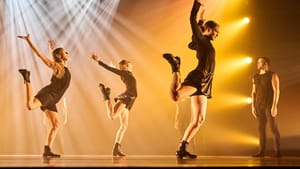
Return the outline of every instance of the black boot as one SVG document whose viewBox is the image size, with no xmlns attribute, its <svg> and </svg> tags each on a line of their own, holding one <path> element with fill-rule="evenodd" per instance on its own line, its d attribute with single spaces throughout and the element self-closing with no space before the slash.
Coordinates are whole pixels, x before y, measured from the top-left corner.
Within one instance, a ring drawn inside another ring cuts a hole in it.
<svg viewBox="0 0 300 169">
<path fill-rule="evenodd" d="M 123 152 L 121 152 L 120 147 L 121 145 L 119 143 L 115 143 L 113 150 L 113 156 L 122 156 L 120 157 L 125 156 L 127 155 Z"/>
<path fill-rule="evenodd" d="M 29 71 L 25 69 L 19 69 L 18 71 L 20 72 L 24 80 L 24 83 L 28 82 L 29 84 L 30 82 L 30 71 Z"/>
<path fill-rule="evenodd" d="M 180 72 L 180 57 L 176 56 L 175 58 L 172 54 L 168 53 L 164 53 L 163 56 L 170 64 L 172 68 L 172 72 Z"/>
<path fill-rule="evenodd" d="M 49 146 L 44 146 L 44 150 L 43 157 L 60 157 L 60 155 L 58 154 L 53 153 L 50 148 Z"/>
<path fill-rule="evenodd" d="M 104 97 L 104 100 L 110 100 L 110 88 L 105 88 L 104 84 L 100 83 L 99 86 L 101 89 L 101 91 Z"/>
<path fill-rule="evenodd" d="M 182 159 L 184 158 L 188 158 L 192 159 L 197 158 L 197 155 L 196 155 L 189 153 L 186 149 L 187 144 L 188 146 L 188 142 L 186 141 L 182 141 L 180 145 L 179 150 L 176 151 L 176 153 L 177 157 Z"/>
</svg>

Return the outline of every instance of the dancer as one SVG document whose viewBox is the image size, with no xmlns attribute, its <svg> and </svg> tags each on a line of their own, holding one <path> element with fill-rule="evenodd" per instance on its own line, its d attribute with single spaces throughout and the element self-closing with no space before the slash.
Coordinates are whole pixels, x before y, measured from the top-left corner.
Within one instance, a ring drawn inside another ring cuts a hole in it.
<svg viewBox="0 0 300 169">
<path fill-rule="evenodd" d="M 18 36 L 18 38 L 26 40 L 29 45 L 33 51 L 44 63 L 48 67 L 53 71 L 53 75 L 52 75 L 50 84 L 44 87 L 34 96 L 32 90 L 32 86 L 30 80 L 30 71 L 23 69 L 19 69 L 19 71 L 23 77 L 26 88 L 26 105 L 28 110 L 32 110 L 40 107 L 45 114 L 47 118 L 51 121 L 52 127 L 49 132 L 47 138 L 46 144 L 44 147 L 43 157 L 60 157 L 60 155 L 52 152 L 51 148 L 54 141 L 59 128 L 60 123 L 58 117 L 56 103 L 58 103 L 61 98 L 69 86 L 71 78 L 71 74 L 66 66 L 66 64 L 69 58 L 68 52 L 63 48 L 57 48 L 53 50 L 52 55 L 54 62 L 41 53 L 30 40 L 30 36 L 29 34 L 26 36 Z"/>
<path fill-rule="evenodd" d="M 257 68 L 259 72 L 254 75 L 252 81 L 253 82 L 251 95 L 253 100 L 252 105 L 252 113 L 254 117 L 258 120 L 259 138 L 259 151 L 252 157 L 262 157 L 265 155 L 266 141 L 266 125 L 268 120 L 273 136 L 274 134 L 274 150 L 273 157 L 281 157 L 280 146 L 280 134 L 277 126 L 275 117 L 276 117 L 278 112 L 277 107 L 279 99 L 279 95 L 280 91 L 279 86 L 279 79 L 278 74 L 269 70 L 270 60 L 268 57 L 259 57 L 257 61 Z"/>
<path fill-rule="evenodd" d="M 121 60 L 119 63 L 119 69 L 111 67 L 106 64 L 100 60 L 99 60 L 97 55 L 95 54 L 96 53 L 92 54 L 91 58 L 104 68 L 120 76 L 122 81 L 123 81 L 126 86 L 126 91 L 121 94 L 115 98 L 114 97 L 115 104 L 113 104 L 110 98 L 110 88 L 106 87 L 105 86 L 104 84 L 100 83 L 99 86 L 104 96 L 104 99 L 106 103 L 107 114 L 108 114 L 109 119 L 113 120 L 118 117 L 119 117 L 120 121 L 120 127 L 117 132 L 116 134 L 114 147 L 112 152 L 113 156 L 126 156 L 126 153 L 122 152 L 120 149 L 122 139 L 126 131 L 128 124 L 128 120 L 129 112 L 131 109 L 137 97 L 137 93 L 136 80 L 132 72 L 133 65 L 129 61 L 125 60 Z"/>
<path fill-rule="evenodd" d="M 220 26 L 214 21 L 210 20 L 206 22 L 203 26 L 204 28 L 203 32 L 199 30 L 201 29 L 197 23 L 196 16 L 200 8 L 201 4 L 199 0 L 195 0 L 192 8 L 190 18 L 190 22 L 194 39 L 196 54 L 198 60 L 198 64 L 196 68 L 190 72 L 183 82 L 181 84 L 180 65 L 180 57 L 171 55 L 170 53 L 164 53 L 163 56 L 170 64 L 172 69 L 172 79 L 170 91 L 171 97 L 173 101 L 179 101 L 185 98 L 190 96 L 191 98 L 192 119 L 185 131 L 178 149 L 176 153 L 178 158 L 196 158 L 197 155 L 189 153 L 186 149 L 187 145 L 195 135 L 205 120 L 207 104 L 207 99 L 212 97 L 212 84 L 215 66 L 215 50 L 211 42 L 213 40 L 218 36 Z"/>
</svg>

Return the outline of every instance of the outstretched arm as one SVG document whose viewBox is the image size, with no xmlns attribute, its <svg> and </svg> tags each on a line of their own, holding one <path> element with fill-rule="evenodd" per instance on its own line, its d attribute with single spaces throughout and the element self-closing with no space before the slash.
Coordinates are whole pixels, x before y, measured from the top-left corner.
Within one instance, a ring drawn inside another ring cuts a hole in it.
<svg viewBox="0 0 300 169">
<path fill-rule="evenodd" d="M 29 45 L 34 52 L 48 67 L 52 68 L 55 63 L 53 63 L 55 62 L 49 59 L 39 51 L 31 41 L 30 39 L 30 35 L 28 34 L 25 36 L 17 36 L 18 38 L 26 40 Z"/>
<path fill-rule="evenodd" d="M 100 65 L 106 69 L 110 71 L 119 75 L 121 75 L 122 71 L 118 69 L 114 68 L 110 66 L 109 66 L 103 62 L 101 61 L 96 53 L 94 53 L 91 55 L 91 59 L 92 59 L 98 63 Z"/>
<path fill-rule="evenodd" d="M 273 94 L 274 92 L 273 98 L 273 102 L 271 110 L 271 114 L 274 118 L 276 116 L 278 112 L 277 110 L 277 106 L 278 104 L 280 91 L 279 86 L 279 78 L 277 74 L 275 73 L 274 72 L 272 76 L 272 80 Z"/>
</svg>

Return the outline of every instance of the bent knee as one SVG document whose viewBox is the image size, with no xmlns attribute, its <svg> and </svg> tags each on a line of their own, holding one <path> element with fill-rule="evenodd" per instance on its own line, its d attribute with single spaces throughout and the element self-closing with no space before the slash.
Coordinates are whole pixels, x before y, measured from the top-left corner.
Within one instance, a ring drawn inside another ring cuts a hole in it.
<svg viewBox="0 0 300 169">
<path fill-rule="evenodd" d="M 204 122 L 206 120 L 203 118 L 199 118 L 199 119 L 193 122 L 193 126 L 196 128 L 200 127 Z"/>
<path fill-rule="evenodd" d="M 54 123 L 52 128 L 55 130 L 58 130 L 60 126 L 60 123 L 58 121 Z"/>
</svg>

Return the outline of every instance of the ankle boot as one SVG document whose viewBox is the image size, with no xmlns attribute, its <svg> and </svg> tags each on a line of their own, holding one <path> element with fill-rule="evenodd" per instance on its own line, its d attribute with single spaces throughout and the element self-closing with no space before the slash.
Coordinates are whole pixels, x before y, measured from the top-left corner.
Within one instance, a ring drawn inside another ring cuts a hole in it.
<svg viewBox="0 0 300 169">
<path fill-rule="evenodd" d="M 43 157 L 60 157 L 60 155 L 58 154 L 53 153 L 50 148 L 49 146 L 44 146 L 44 150 Z"/>
<path fill-rule="evenodd" d="M 163 56 L 169 63 L 171 65 L 172 71 L 173 72 L 180 72 L 180 57 L 176 56 L 175 58 L 172 54 L 168 53 L 164 53 Z"/>
<path fill-rule="evenodd" d="M 101 91 L 104 97 L 104 100 L 110 100 L 110 88 L 107 87 L 107 88 L 103 85 L 105 84 L 100 83 L 99 86 L 101 89 Z"/>
<path fill-rule="evenodd" d="M 113 150 L 113 156 L 126 156 L 126 155 L 123 151 L 122 153 L 120 149 L 121 145 L 119 143 L 115 143 Z"/>
<path fill-rule="evenodd" d="M 29 84 L 30 82 L 30 71 L 29 71 L 25 69 L 19 69 L 18 71 L 20 72 L 24 80 L 24 83 L 28 82 Z"/>
<path fill-rule="evenodd" d="M 176 151 L 176 153 L 177 157 L 182 159 L 183 158 L 188 158 L 192 159 L 197 158 L 197 155 L 196 155 L 189 153 L 186 149 L 187 144 L 188 146 L 188 142 L 186 141 L 182 141 L 180 145 L 179 150 Z"/>
</svg>

